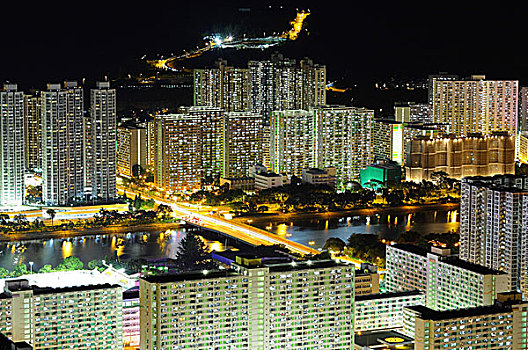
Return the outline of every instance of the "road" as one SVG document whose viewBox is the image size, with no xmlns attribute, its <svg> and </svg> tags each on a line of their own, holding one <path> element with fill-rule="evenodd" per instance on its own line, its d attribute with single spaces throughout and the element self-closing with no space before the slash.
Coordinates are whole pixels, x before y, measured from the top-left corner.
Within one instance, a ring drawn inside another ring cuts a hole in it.
<svg viewBox="0 0 528 350">
<path fill-rule="evenodd" d="M 191 224 L 222 233 L 253 245 L 270 245 L 279 244 L 283 245 L 294 252 L 302 254 L 319 254 L 319 251 L 296 242 L 283 238 L 264 230 L 240 223 L 235 222 L 208 214 L 202 214 L 197 210 L 184 205 L 180 203 L 176 203 L 156 196 L 151 196 L 124 188 L 118 185 L 118 191 L 121 195 L 125 190 L 127 194 L 141 194 L 141 199 L 153 199 L 156 203 L 170 206 L 175 214 Z"/>
</svg>

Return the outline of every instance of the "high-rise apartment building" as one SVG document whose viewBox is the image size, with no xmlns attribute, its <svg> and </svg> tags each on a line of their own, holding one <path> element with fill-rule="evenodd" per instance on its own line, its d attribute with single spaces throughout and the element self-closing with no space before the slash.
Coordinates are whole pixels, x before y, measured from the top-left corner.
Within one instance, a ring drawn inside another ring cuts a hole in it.
<svg viewBox="0 0 528 350">
<path fill-rule="evenodd" d="M 314 64 L 311 59 L 306 58 L 300 61 L 300 65 L 302 80 L 302 92 L 300 109 L 307 110 L 311 109 L 317 106 L 322 106 L 326 105 L 326 67 L 323 65 Z"/>
<path fill-rule="evenodd" d="M 397 103 L 394 108 L 395 116 L 395 121 L 402 123 L 433 123 L 433 120 L 430 115 L 429 110 L 429 104 L 409 102 L 404 103 Z"/>
<path fill-rule="evenodd" d="M 425 305 L 425 294 L 421 291 L 405 291 L 407 292 L 387 293 L 380 293 L 360 296 L 356 295 L 354 309 L 355 307 L 354 328 L 355 332 L 360 332 L 384 330 L 399 330 L 403 329 L 403 311 L 404 307 L 418 305 Z"/>
<path fill-rule="evenodd" d="M 354 321 L 354 267 L 328 261 L 314 261 L 273 264 L 264 264 L 260 260 L 237 264 L 238 273 L 232 270 L 195 272 L 173 275 L 144 277 L 140 281 L 141 350 L 169 348 L 174 349 L 191 347 L 196 350 L 259 349 L 268 350 L 277 349 L 351 349 L 353 345 Z"/>
<path fill-rule="evenodd" d="M 430 105 L 434 122 L 451 124 L 451 132 L 457 135 L 462 136 L 472 133 L 480 132 L 484 134 L 489 134 L 495 131 L 504 131 L 514 136 L 517 132 L 518 110 L 518 94 L 519 85 L 518 81 L 508 80 L 485 80 L 485 76 L 474 76 L 469 80 L 441 80 L 437 79 L 431 82 L 430 93 L 432 100 Z"/>
<path fill-rule="evenodd" d="M 239 68 L 228 66 L 225 60 L 219 59 L 214 68 L 194 69 L 194 106 L 205 106 L 222 108 L 226 111 L 248 111 L 249 95 L 249 88 L 248 84 L 249 78 L 249 69 L 245 68 Z"/>
<path fill-rule="evenodd" d="M 107 284 L 54 288 L 29 285 L 28 280 L 20 279 L 6 281 L 5 290 L 0 296 L 0 318 L 4 320 L 0 325 L 0 331 L 15 342 L 24 341 L 30 344 L 35 350 L 64 349 L 123 349 L 122 334 L 122 291 L 120 286 Z"/>
<path fill-rule="evenodd" d="M 148 143 L 147 138 L 147 129 L 143 127 L 135 125 L 123 125 L 118 127 L 117 128 L 117 173 L 122 176 L 127 177 L 131 177 L 133 174 L 135 166 L 140 166 L 145 170 L 147 167 L 147 147 Z"/>
<path fill-rule="evenodd" d="M 262 115 L 265 119 L 269 119 L 270 116 L 275 107 L 275 102 L 274 100 L 275 92 L 274 88 L 275 82 L 274 78 L 275 74 L 275 64 L 270 61 L 248 61 L 249 75 L 249 81 L 248 85 L 249 93 L 249 111 Z"/>
<path fill-rule="evenodd" d="M 445 249 L 433 247 L 431 252 L 417 246 L 405 244 L 387 245 L 386 252 L 386 274 L 385 281 L 387 292 L 397 292 L 417 290 L 424 291 L 426 295 L 426 306 L 436 310 L 445 310 L 492 305 L 497 293 L 508 291 L 508 276 L 502 272 L 494 270 L 459 259 L 455 256 L 450 255 L 449 249 Z"/>
<path fill-rule="evenodd" d="M 59 84 L 48 84 L 47 90 L 41 92 L 40 97 L 42 128 L 42 154 L 43 202 L 49 205 L 66 205 L 74 201 L 84 198 L 85 189 L 84 138 L 85 121 L 83 117 L 83 90 L 74 82 L 66 82 L 63 89 Z"/>
<path fill-rule="evenodd" d="M 451 178 L 460 179 L 467 176 L 490 176 L 498 174 L 513 174 L 515 170 L 515 137 L 502 132 L 495 132 L 490 135 L 470 134 L 466 137 L 457 137 L 453 135 L 431 139 L 427 137 L 420 137 L 408 142 L 406 149 L 406 180 L 420 182 L 424 180 L 430 180 L 432 173 L 440 171 L 446 172 Z"/>
<path fill-rule="evenodd" d="M 360 177 L 360 170 L 373 162 L 373 151 L 372 128 L 374 120 L 374 111 L 369 109 L 352 107 L 336 106 L 326 106 L 315 109 L 317 135 L 317 168 L 336 167 L 338 182 L 342 183 L 353 180 L 358 181 Z"/>
<path fill-rule="evenodd" d="M 313 111 L 299 110 L 287 110 L 283 111 L 274 111 L 271 116 L 270 153 L 270 168 L 277 173 L 284 173 L 301 177 L 303 169 L 312 168 L 316 166 L 316 156 L 317 133 L 315 115 Z"/>
<path fill-rule="evenodd" d="M 24 126 L 24 137 L 25 155 L 26 167 L 29 171 L 42 170 L 42 162 L 41 147 L 42 143 L 41 136 L 41 116 L 40 99 L 37 92 L 35 95 L 24 95 L 24 115 L 25 119 Z"/>
<path fill-rule="evenodd" d="M 519 97 L 519 113 L 518 130 L 522 132 L 527 132 L 528 130 L 528 87 L 522 87 L 520 88 Z"/>
<path fill-rule="evenodd" d="M 157 115 L 152 122 L 149 123 L 149 135 L 153 135 L 153 147 L 149 151 L 153 153 L 152 158 L 152 163 L 155 184 L 160 187 L 173 190 L 192 190 L 200 188 L 202 171 L 201 148 L 201 117 L 187 114 L 171 114 L 169 115 Z"/>
<path fill-rule="evenodd" d="M 513 293 L 500 293 L 494 305 L 469 308 L 458 310 L 437 311 L 424 306 L 409 306 L 404 309 L 405 326 L 403 333 L 413 338 L 415 342 L 414 349 L 419 350 L 439 350 L 480 349 L 501 350 L 508 349 L 515 350 L 528 349 L 527 334 L 528 321 L 526 315 L 528 311 L 528 303 L 523 302 L 519 294 Z"/>
<path fill-rule="evenodd" d="M 0 94 L 0 200 L 0 205 L 21 205 L 24 200 L 24 184 L 25 162 L 24 135 L 24 96 L 23 92 L 18 92 L 16 84 L 6 84 Z"/>
<path fill-rule="evenodd" d="M 373 123 L 373 130 L 372 134 L 373 142 L 373 155 L 375 160 L 388 161 L 393 161 L 399 164 L 403 163 L 405 147 L 403 143 L 403 139 L 404 123 L 398 122 L 393 120 L 375 119 Z"/>
<path fill-rule="evenodd" d="M 109 82 L 97 82 L 97 88 L 90 91 L 90 104 L 89 123 L 90 127 L 87 131 L 85 146 L 85 169 L 86 173 L 85 185 L 91 189 L 91 194 L 92 198 L 104 201 L 114 200 L 117 196 L 116 183 L 116 166 L 117 161 L 116 150 L 117 146 L 116 103 L 116 90 L 110 88 Z"/>
<path fill-rule="evenodd" d="M 238 177 L 248 175 L 250 167 L 257 165 L 262 163 L 262 127 L 263 121 L 261 115 L 255 113 L 245 112 L 231 112 L 225 114 L 224 123 L 224 146 L 223 169 L 223 177 Z"/>
<path fill-rule="evenodd" d="M 462 179 L 461 190 L 460 257 L 464 260 L 505 272 L 508 277 L 508 290 L 517 290 L 528 293 L 528 176 L 498 175 L 493 177 L 467 177 Z"/>
</svg>

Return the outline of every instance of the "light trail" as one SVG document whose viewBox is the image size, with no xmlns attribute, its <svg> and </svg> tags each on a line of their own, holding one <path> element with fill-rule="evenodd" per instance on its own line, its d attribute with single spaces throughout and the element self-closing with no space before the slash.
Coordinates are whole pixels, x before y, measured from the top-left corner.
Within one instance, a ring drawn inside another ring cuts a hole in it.
<svg viewBox="0 0 528 350">
<path fill-rule="evenodd" d="M 301 11 L 297 13 L 296 18 L 290 22 L 292 29 L 277 36 L 272 36 L 252 38 L 235 38 L 231 35 L 224 37 L 217 35 L 207 36 L 203 39 L 207 40 L 204 47 L 175 56 L 164 59 L 154 60 L 147 60 L 147 63 L 158 69 L 163 69 L 167 70 L 178 71 L 175 65 L 176 62 L 201 56 L 205 53 L 216 48 L 223 49 L 227 48 L 242 49 L 258 49 L 262 50 L 282 44 L 289 40 L 293 41 L 297 39 L 303 27 L 306 17 L 310 15 L 310 12 Z"/>
</svg>

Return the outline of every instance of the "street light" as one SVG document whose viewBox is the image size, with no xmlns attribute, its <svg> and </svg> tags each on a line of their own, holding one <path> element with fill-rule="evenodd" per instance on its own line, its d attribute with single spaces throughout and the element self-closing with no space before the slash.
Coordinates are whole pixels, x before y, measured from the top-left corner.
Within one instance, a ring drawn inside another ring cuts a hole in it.
<svg viewBox="0 0 528 350">
<path fill-rule="evenodd" d="M 33 270 L 33 266 L 34 262 L 32 261 L 29 262 L 30 268 L 30 274 L 32 274 Z"/>
</svg>

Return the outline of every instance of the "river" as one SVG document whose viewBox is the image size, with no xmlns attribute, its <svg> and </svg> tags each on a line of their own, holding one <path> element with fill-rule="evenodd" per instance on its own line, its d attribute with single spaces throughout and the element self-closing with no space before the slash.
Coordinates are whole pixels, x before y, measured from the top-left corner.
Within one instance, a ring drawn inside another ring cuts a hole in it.
<svg viewBox="0 0 528 350">
<path fill-rule="evenodd" d="M 118 257 L 121 261 L 132 258 L 143 259 L 174 258 L 178 249 L 180 241 L 186 233 L 182 230 L 172 230 L 164 231 L 154 230 L 149 232 L 139 232 L 118 234 L 92 235 L 68 238 L 43 239 L 0 243 L 0 266 L 12 270 L 16 264 L 33 262 L 33 267 L 36 271 L 46 264 L 56 266 L 67 256 L 76 256 L 86 263 L 92 260 Z M 422 233 L 458 231 L 459 227 L 457 210 L 432 210 L 398 214 L 383 214 L 361 217 L 357 220 L 353 217 L 343 217 L 332 219 L 303 219 L 284 222 L 273 220 L 257 220 L 253 225 L 263 228 L 297 242 L 317 248 L 321 248 L 329 237 L 337 237 L 346 241 L 351 234 L 358 233 L 376 234 L 388 239 L 396 239 L 403 231 L 414 230 Z M 224 239 L 213 236 L 206 238 L 211 249 L 220 250 L 224 248 L 224 244 L 235 246 L 235 242 L 228 242 Z"/>
</svg>

